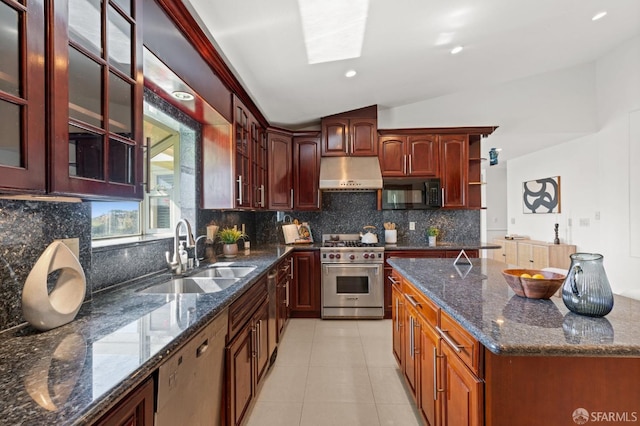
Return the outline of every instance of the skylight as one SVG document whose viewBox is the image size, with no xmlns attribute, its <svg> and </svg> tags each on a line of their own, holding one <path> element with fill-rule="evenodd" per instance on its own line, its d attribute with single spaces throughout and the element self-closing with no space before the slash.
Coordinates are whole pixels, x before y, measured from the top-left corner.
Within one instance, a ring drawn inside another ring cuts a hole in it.
<svg viewBox="0 0 640 426">
<path fill-rule="evenodd" d="M 325 0 L 321 1 L 313 0 L 298 0 L 309 65 L 314 64 L 356 58 L 361 55 L 369 4 L 369 0 Z"/>
</svg>

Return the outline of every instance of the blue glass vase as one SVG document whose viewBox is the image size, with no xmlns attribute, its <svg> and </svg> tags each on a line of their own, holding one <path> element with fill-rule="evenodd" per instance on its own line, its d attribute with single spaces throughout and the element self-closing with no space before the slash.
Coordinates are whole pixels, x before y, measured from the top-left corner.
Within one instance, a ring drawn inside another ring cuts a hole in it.
<svg viewBox="0 0 640 426">
<path fill-rule="evenodd" d="M 606 315 L 612 310 L 614 303 L 613 294 L 603 266 L 603 256 L 600 254 L 584 253 L 575 253 L 570 256 L 571 260 L 571 266 L 562 287 L 562 295 L 563 301 L 569 310 L 578 314 L 594 317 L 601 317 Z"/>
</svg>

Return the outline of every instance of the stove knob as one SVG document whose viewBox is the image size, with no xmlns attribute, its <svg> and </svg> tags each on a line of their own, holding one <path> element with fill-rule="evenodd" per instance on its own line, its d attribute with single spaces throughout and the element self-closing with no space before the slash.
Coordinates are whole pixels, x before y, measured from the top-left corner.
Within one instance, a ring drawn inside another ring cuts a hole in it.
<svg viewBox="0 0 640 426">
<path fill-rule="evenodd" d="M 341 257 L 341 255 L 340 254 L 336 254 L 335 257 L 336 259 L 340 259 Z"/>
<path fill-rule="evenodd" d="M 375 259 L 375 254 L 374 253 L 370 253 L 370 255 L 369 255 L 371 259 Z"/>
<path fill-rule="evenodd" d="M 366 253 L 362 256 L 366 259 L 370 258 L 369 257 L 369 254 L 367 253 Z"/>
<path fill-rule="evenodd" d="M 335 255 L 334 257 L 334 254 L 330 253 L 332 254 L 329 254 L 329 259 L 334 259 Z"/>
<path fill-rule="evenodd" d="M 353 254 L 352 253 L 349 257 L 350 260 L 355 260 L 355 255 Z"/>
</svg>

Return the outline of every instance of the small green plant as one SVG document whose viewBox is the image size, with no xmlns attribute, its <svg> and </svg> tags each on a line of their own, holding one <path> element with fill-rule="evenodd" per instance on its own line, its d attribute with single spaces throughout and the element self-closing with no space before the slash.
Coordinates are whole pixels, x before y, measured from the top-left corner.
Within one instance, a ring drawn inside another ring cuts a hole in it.
<svg viewBox="0 0 640 426">
<path fill-rule="evenodd" d="M 218 237 L 222 243 L 227 244 L 231 244 L 235 243 L 240 239 L 245 238 L 248 236 L 238 229 L 230 228 L 224 228 L 218 232 Z"/>
<path fill-rule="evenodd" d="M 436 237 L 438 236 L 440 232 L 438 228 L 433 226 L 430 226 L 427 230 L 427 236 L 431 236 Z"/>
</svg>

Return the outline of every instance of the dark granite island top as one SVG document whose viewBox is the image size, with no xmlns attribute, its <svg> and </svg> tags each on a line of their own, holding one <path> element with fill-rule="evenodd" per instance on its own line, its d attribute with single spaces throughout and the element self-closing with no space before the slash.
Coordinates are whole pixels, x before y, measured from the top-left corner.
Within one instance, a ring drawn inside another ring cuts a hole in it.
<svg viewBox="0 0 640 426">
<path fill-rule="evenodd" d="M 592 318 L 575 314 L 568 310 L 560 297 L 554 296 L 548 300 L 527 299 L 516 295 L 508 286 L 501 273 L 506 265 L 489 259 L 472 259 L 472 265 L 453 265 L 453 259 L 389 259 L 389 264 L 411 283 L 431 299 L 466 329 L 491 352 L 502 355 L 591 356 L 640 357 L 640 301 L 616 295 L 613 311 L 604 318 Z"/>
<path fill-rule="evenodd" d="M 467 241 L 463 242 L 437 242 L 436 246 L 430 246 L 425 242 L 424 244 L 420 244 L 404 242 L 400 242 L 396 244 L 384 244 L 385 251 L 402 251 L 425 250 L 438 250 L 436 251 L 445 250 L 450 251 L 471 250 L 494 249 L 498 249 L 502 246 L 496 244 L 476 241 Z"/>
<path fill-rule="evenodd" d="M 30 327 L 9 330 L 0 336 L 0 424 L 15 425 L 66 425 L 89 424 L 97 420 L 120 398 L 146 379 L 171 354 L 255 283 L 260 276 L 293 248 L 282 246 L 272 246 L 251 250 L 251 255 L 245 256 L 241 253 L 229 261 L 236 265 L 255 265 L 256 269 L 236 284 L 220 292 L 204 294 L 143 294 L 136 291 L 150 285 L 166 281 L 171 275 L 165 273 L 94 295 L 93 300 L 84 304 L 75 320 L 64 326 L 45 332 L 39 332 Z"/>
</svg>

